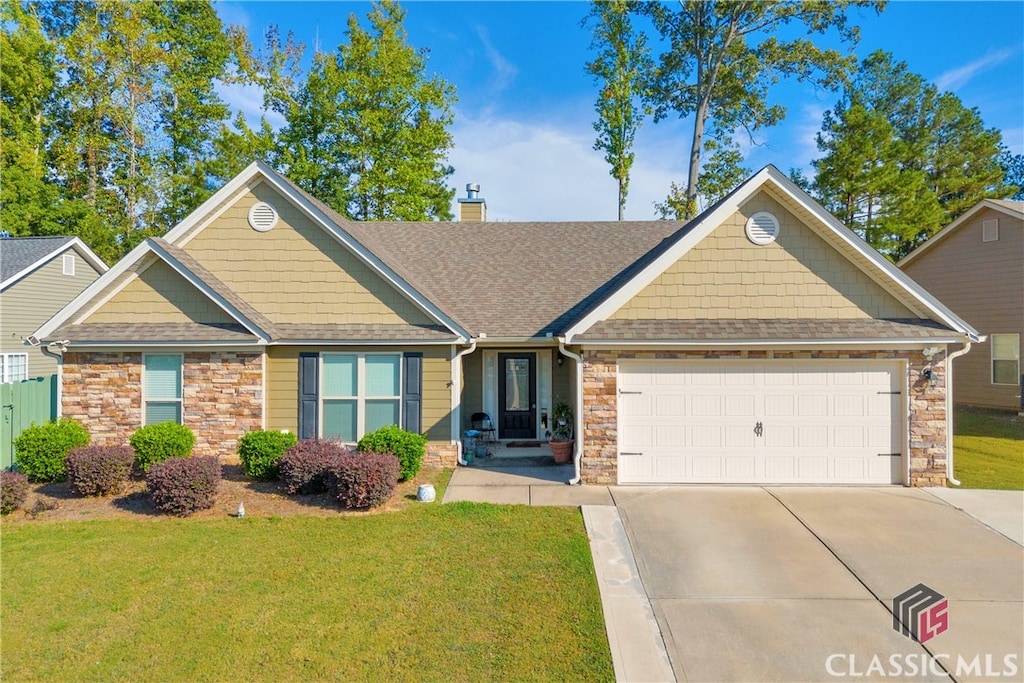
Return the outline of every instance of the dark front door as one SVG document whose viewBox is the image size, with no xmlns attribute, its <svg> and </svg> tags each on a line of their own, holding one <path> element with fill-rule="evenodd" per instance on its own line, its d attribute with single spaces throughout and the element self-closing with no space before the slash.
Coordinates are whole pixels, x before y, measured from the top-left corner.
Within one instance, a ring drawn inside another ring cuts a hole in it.
<svg viewBox="0 0 1024 683">
<path fill-rule="evenodd" d="M 498 389 L 498 416 L 499 438 L 506 439 L 536 439 L 536 390 L 535 353 L 498 353 L 499 368 Z"/>
</svg>

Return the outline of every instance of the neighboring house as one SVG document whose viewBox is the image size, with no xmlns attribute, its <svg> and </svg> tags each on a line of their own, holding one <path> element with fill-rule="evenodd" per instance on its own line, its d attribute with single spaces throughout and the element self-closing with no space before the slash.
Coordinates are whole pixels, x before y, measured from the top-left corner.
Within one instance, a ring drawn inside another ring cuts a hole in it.
<svg viewBox="0 0 1024 683">
<path fill-rule="evenodd" d="M 1024 202 L 986 199 L 980 202 L 901 260 L 899 267 L 987 338 L 966 355 L 954 361 L 955 382 L 954 403 L 1011 410 L 1022 410 L 1021 340 L 1024 335 Z"/>
<path fill-rule="evenodd" d="M 975 331 L 829 215 L 773 166 L 759 171 L 727 197 L 691 222 L 488 223 L 464 220 L 486 214 L 476 193 L 460 201 L 463 221 L 450 223 L 352 223 L 257 161 L 163 237 L 147 239 L 36 333 L 44 342 L 68 340 L 63 353 L 63 414 L 86 421 L 96 442 L 121 442 L 148 421 L 178 420 L 196 430 L 198 452 L 232 458 L 240 434 L 263 427 L 349 442 L 389 422 L 428 435 L 428 461 L 452 466 L 460 457 L 461 436 L 476 411 L 492 415 L 500 440 L 543 439 L 550 428 L 550 408 L 562 398 L 574 405 L 576 420 L 575 483 L 768 482 L 943 485 L 951 466 L 945 369 L 947 355 L 978 339 Z"/>
<path fill-rule="evenodd" d="M 41 348 L 32 346 L 27 340 L 37 329 L 107 270 L 107 266 L 78 237 L 0 237 L 0 349 L 0 382 L 5 383 L 54 374 L 57 370 L 57 359 L 43 353 Z"/>
</svg>

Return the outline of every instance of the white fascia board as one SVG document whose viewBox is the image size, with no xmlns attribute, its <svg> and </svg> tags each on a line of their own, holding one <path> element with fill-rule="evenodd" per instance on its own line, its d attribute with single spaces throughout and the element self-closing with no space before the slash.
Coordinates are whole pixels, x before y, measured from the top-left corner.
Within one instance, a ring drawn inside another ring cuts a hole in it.
<svg viewBox="0 0 1024 683">
<path fill-rule="evenodd" d="M 214 209 L 223 202 L 227 200 L 251 182 L 253 178 L 262 173 L 264 165 L 260 162 L 254 161 L 187 216 L 173 228 L 163 235 L 162 239 L 177 245 L 177 240 L 197 225 L 203 222 Z"/>
<path fill-rule="evenodd" d="M 955 330 L 961 332 L 973 341 L 978 341 L 979 332 L 954 313 L 911 279 L 892 263 L 860 238 L 787 177 L 773 167 L 768 167 L 769 175 L 780 191 L 788 195 L 790 199 L 815 215 L 829 227 L 845 242 L 881 270 L 906 293 L 945 323 Z"/>
<path fill-rule="evenodd" d="M 483 338 L 477 338 L 477 344 L 479 348 L 486 348 L 500 346 L 517 346 L 548 347 L 557 348 L 559 338 L 555 337 L 548 338 L 528 337 L 487 337 Z"/>
<path fill-rule="evenodd" d="M 1020 220 L 1024 220 L 1024 212 L 1016 211 L 1010 207 L 985 199 L 976 204 L 948 225 L 930 237 L 926 241 L 904 257 L 896 264 L 901 268 L 922 254 L 980 211 L 987 208 Z"/>
<path fill-rule="evenodd" d="M 70 241 L 21 270 L 0 283 L 0 291 L 4 290 L 69 250 L 74 249 L 102 275 L 108 270 L 108 266 L 77 236 Z"/>
<path fill-rule="evenodd" d="M 334 221 L 328 217 L 318 208 L 294 191 L 292 187 L 280 181 L 277 172 L 259 162 L 254 162 L 258 165 L 266 180 L 270 184 L 280 193 L 287 197 L 340 243 L 363 260 L 375 272 L 390 283 L 406 297 L 432 318 L 466 341 L 473 335 L 453 320 L 417 291 Z"/>
<path fill-rule="evenodd" d="M 853 349 L 862 349 L 866 346 L 887 348 L 896 346 L 917 348 L 952 343 L 964 343 L 964 337 L 938 337 L 925 339 L 918 338 L 908 339 L 877 339 L 805 340 L 764 339 L 691 341 L 670 340 L 604 341 L 577 340 L 572 343 L 585 348 L 598 349 L 635 348 L 639 347 L 668 349 L 673 348 L 728 349 L 744 348 L 757 349 L 773 348 L 786 349 L 816 349 L 824 347 L 835 349 L 842 347 Z"/>
<path fill-rule="evenodd" d="M 264 343 L 269 341 L 270 335 L 264 330 L 250 320 L 235 307 L 225 300 L 192 272 L 178 261 L 151 238 L 147 238 L 151 251 L 164 261 L 174 270 L 230 316 L 259 338 Z"/>
<path fill-rule="evenodd" d="M 33 335 L 40 339 L 45 339 L 57 329 L 73 317 L 107 286 L 123 274 L 133 265 L 148 253 L 152 251 L 147 239 L 141 243 L 87 287 L 77 296 L 41 326 Z"/>
<path fill-rule="evenodd" d="M 267 345 L 284 347 L 291 346 L 370 346 L 393 347 L 428 346 L 452 346 L 463 345 L 467 342 L 461 339 L 449 340 L 432 340 L 428 341 L 420 340 L 362 340 L 320 340 L 316 339 L 304 340 L 289 339 L 281 341 L 272 341 Z"/>
<path fill-rule="evenodd" d="M 691 227 L 687 233 L 640 272 L 635 275 L 583 318 L 566 330 L 564 337 L 571 339 L 589 328 L 596 323 L 606 319 L 636 295 L 709 234 L 717 226 L 736 211 L 769 177 L 770 167 L 765 167 L 741 185 L 733 195 L 713 211 Z"/>
<path fill-rule="evenodd" d="M 267 344 L 261 341 L 247 342 L 232 341 L 228 342 L 214 342 L 206 341 L 198 342 L 182 341 L 148 342 L 143 341 L 127 343 L 123 341 L 115 342 L 86 342 L 69 344 L 68 348 L 77 351 L 101 350 L 106 351 L 130 351 L 142 349 L 165 349 L 186 348 L 190 350 L 216 349 L 221 351 L 230 350 L 250 351 L 254 349 L 266 348 Z"/>
</svg>

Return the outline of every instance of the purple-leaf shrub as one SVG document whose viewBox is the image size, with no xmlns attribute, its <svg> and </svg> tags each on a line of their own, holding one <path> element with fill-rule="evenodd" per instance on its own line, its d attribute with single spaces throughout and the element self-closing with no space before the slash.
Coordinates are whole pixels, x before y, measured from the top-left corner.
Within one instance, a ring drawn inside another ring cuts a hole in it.
<svg viewBox="0 0 1024 683">
<path fill-rule="evenodd" d="M 349 449 L 337 442 L 318 440 L 303 440 L 285 452 L 278 463 L 280 478 L 289 494 L 308 494 L 324 492 L 329 489 L 328 473 L 343 455 L 350 453 Z"/>
<path fill-rule="evenodd" d="M 6 515 L 21 507 L 26 500 L 29 490 L 28 478 L 24 473 L 9 471 L 0 471 L 0 515 Z"/>
<path fill-rule="evenodd" d="M 157 510 L 170 514 L 186 516 L 196 511 L 213 507 L 217 490 L 221 479 L 221 465 L 216 457 L 206 457 L 184 458 L 172 457 L 150 466 L 146 476 L 147 487 Z"/>
<path fill-rule="evenodd" d="M 399 459 L 394 455 L 387 453 L 362 452 L 343 455 L 331 470 L 330 475 L 333 493 L 341 504 L 347 508 L 368 508 L 380 505 L 389 499 L 397 486 L 400 469 Z"/>
<path fill-rule="evenodd" d="M 123 490 L 129 479 L 135 458 L 135 451 L 129 446 L 109 446 L 91 445 L 73 449 L 68 455 L 65 461 L 68 478 L 73 490 L 84 496 L 102 496 L 116 494 Z"/>
</svg>

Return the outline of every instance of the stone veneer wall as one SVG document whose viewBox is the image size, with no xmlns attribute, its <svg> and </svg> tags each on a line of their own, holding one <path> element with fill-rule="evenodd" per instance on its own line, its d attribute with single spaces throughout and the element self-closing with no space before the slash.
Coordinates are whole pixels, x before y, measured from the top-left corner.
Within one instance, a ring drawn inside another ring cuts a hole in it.
<svg viewBox="0 0 1024 683">
<path fill-rule="evenodd" d="M 214 455 L 223 460 L 236 460 L 237 439 L 245 432 L 262 428 L 263 372 L 260 354 L 225 351 L 184 353 L 183 382 L 183 421 L 196 435 L 195 455 Z M 67 352 L 64 357 L 62 391 L 62 415 L 82 421 L 97 444 L 126 444 L 132 433 L 142 425 L 142 352 Z"/>
<path fill-rule="evenodd" d="M 423 461 L 423 465 L 439 467 L 456 467 L 458 463 L 458 449 L 457 445 L 448 443 L 427 443 L 425 456 Z"/>
<path fill-rule="evenodd" d="M 582 482 L 588 484 L 617 484 L 617 374 L 616 361 L 620 359 L 768 359 L 768 351 L 611 351 L 588 350 L 584 352 L 583 386 L 584 398 L 583 418 L 584 451 L 581 463 Z M 944 486 L 946 477 L 946 410 L 945 353 L 934 356 L 932 365 L 938 380 L 934 388 L 920 377 L 928 362 L 919 350 L 887 350 L 878 351 L 774 351 L 770 357 L 776 359 L 851 359 L 904 360 L 909 363 L 910 393 L 909 400 L 910 422 L 910 486 Z"/>
</svg>

